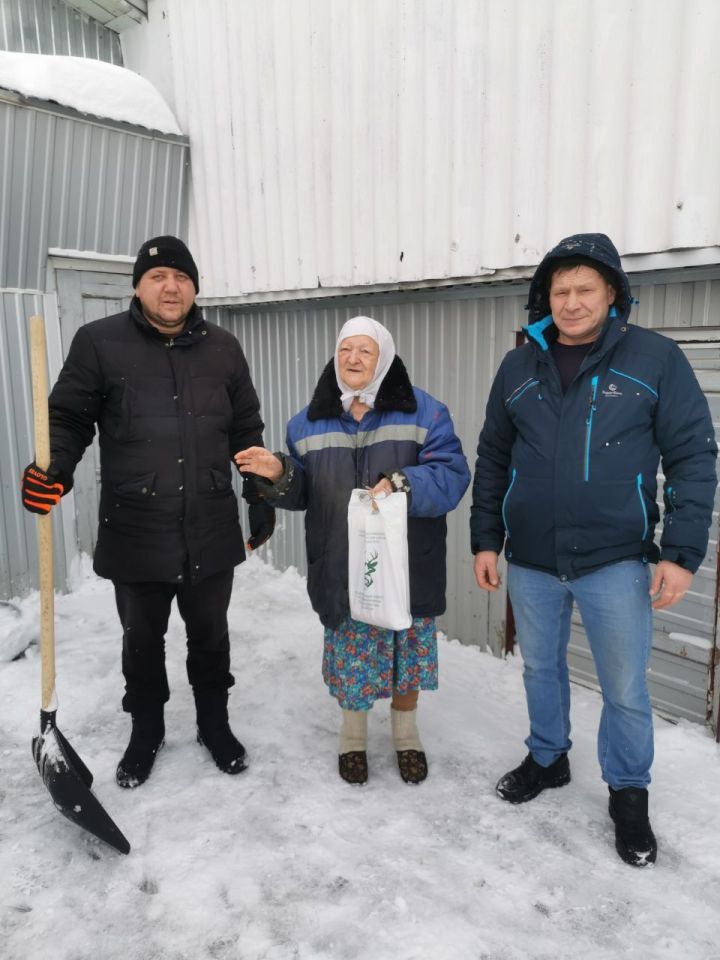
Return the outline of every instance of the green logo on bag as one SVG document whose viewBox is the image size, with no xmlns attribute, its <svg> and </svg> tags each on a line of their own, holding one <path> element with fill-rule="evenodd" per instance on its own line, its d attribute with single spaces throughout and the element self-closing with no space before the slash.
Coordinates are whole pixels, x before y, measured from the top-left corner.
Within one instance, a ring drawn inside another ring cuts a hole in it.
<svg viewBox="0 0 720 960">
<path fill-rule="evenodd" d="M 378 552 L 369 557 L 368 557 L 365 563 L 364 580 L 365 587 L 368 588 L 373 584 L 373 576 L 376 572 L 378 563 Z"/>
</svg>

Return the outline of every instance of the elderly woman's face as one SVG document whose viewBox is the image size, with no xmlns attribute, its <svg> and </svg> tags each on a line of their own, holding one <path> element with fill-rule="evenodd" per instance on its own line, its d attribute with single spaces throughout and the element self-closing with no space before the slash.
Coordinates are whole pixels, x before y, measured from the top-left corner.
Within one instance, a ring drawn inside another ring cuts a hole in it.
<svg viewBox="0 0 720 960">
<path fill-rule="evenodd" d="M 341 379 L 352 390 L 360 390 L 369 385 L 374 376 L 379 356 L 379 346 L 371 337 L 364 335 L 357 335 L 343 339 L 338 349 L 338 366 Z"/>
</svg>

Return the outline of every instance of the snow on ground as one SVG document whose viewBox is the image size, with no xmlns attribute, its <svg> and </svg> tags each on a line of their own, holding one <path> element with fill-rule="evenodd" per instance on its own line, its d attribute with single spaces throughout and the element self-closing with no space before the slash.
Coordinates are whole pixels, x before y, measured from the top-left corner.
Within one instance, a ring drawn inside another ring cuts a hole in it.
<svg viewBox="0 0 720 960">
<path fill-rule="evenodd" d="M 230 618 L 236 683 L 231 700 L 232 723 L 252 756 L 250 770 L 236 778 L 220 773 L 194 737 L 192 697 L 185 678 L 182 625 L 174 612 L 167 640 L 172 696 L 167 709 L 167 741 L 150 780 L 136 791 L 122 791 L 114 782 L 114 769 L 128 739 L 129 719 L 121 712 L 120 639 L 111 586 L 82 570 L 74 593 L 56 598 L 59 727 L 95 775 L 94 791 L 133 845 L 129 857 L 117 854 L 57 813 L 31 759 L 30 744 L 38 729 L 39 657 L 35 646 L 20 660 L 0 664 L 2 731 L 0 793 L 0 955 L 10 960 L 264 960 L 564 960 L 616 960 L 620 958 L 720 959 L 720 839 L 718 831 L 720 756 L 711 735 L 698 725 L 657 722 L 657 747 L 651 803 L 660 852 L 657 866 L 639 872 L 618 860 L 593 747 L 600 699 L 589 690 L 574 687 L 573 782 L 522 807 L 508 806 L 493 795 L 496 778 L 523 758 L 526 720 L 519 660 L 502 661 L 458 642 L 441 642 L 441 690 L 421 696 L 421 729 L 430 764 L 430 778 L 418 788 L 401 783 L 391 747 L 387 703 L 376 705 L 370 717 L 370 782 L 364 787 L 347 786 L 336 773 L 339 710 L 320 680 L 322 630 L 308 605 L 302 578 L 292 569 L 281 574 L 254 557 L 237 571 Z M 36 616 L 37 596 L 19 602 L 22 624 Z"/>
<path fill-rule="evenodd" d="M 182 134 L 173 115 L 158 92 L 149 81 L 132 71 L 116 65 L 88 58 L 66 56 L 0 51 L 0 87 L 17 92 L 25 96 L 56 102 L 86 114 L 125 122 L 176 135 Z"/>
</svg>

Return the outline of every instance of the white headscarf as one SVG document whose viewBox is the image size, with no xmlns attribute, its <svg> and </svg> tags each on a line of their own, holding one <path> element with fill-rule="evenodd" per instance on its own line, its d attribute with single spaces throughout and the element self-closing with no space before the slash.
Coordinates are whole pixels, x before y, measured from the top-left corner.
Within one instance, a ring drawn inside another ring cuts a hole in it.
<svg viewBox="0 0 720 960">
<path fill-rule="evenodd" d="M 343 326 L 339 333 L 335 349 L 334 364 L 337 382 L 341 393 L 341 400 L 344 411 L 348 411 L 355 396 L 362 403 L 373 409 L 378 390 L 393 361 L 396 354 L 393 338 L 389 331 L 374 319 L 362 315 L 350 319 Z M 379 355 L 374 376 L 371 382 L 360 391 L 351 389 L 341 378 L 338 363 L 338 350 L 343 340 L 358 335 L 368 336 L 378 344 Z"/>
</svg>

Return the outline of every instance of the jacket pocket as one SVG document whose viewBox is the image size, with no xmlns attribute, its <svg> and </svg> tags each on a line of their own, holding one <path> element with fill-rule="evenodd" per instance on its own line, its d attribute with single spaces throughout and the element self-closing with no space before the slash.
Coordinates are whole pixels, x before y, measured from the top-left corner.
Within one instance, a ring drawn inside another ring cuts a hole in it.
<svg viewBox="0 0 720 960">
<path fill-rule="evenodd" d="M 640 472 L 636 477 L 636 488 L 640 506 L 643 521 L 642 540 L 644 541 L 647 537 L 649 525 L 647 505 L 646 506 L 642 485 L 642 475 Z"/>
<path fill-rule="evenodd" d="M 510 483 L 502 502 L 502 516 L 507 538 L 511 536 L 508 515 L 508 504 L 517 476 L 517 471 L 513 467 Z"/>
<path fill-rule="evenodd" d="M 534 387 L 538 385 L 540 381 L 535 378 L 530 378 L 518 386 L 505 400 L 506 409 L 510 407 L 524 395 Z"/>
<path fill-rule="evenodd" d="M 156 480 L 156 473 L 149 473 L 138 477 L 126 480 L 116 484 L 113 487 L 113 492 L 118 495 L 125 497 L 138 498 L 145 498 L 154 495 L 154 491 Z"/>
<path fill-rule="evenodd" d="M 195 416 L 215 418 L 224 423 L 232 423 L 233 410 L 228 391 L 224 383 L 218 383 L 216 378 L 202 377 L 193 377 L 191 385 Z"/>
<path fill-rule="evenodd" d="M 210 468 L 209 473 L 209 492 L 217 494 L 223 494 L 230 490 L 232 486 L 231 480 L 225 472 L 218 470 L 214 468 Z"/>
<path fill-rule="evenodd" d="M 644 381 L 633 376 L 611 367 L 610 372 L 623 379 L 631 382 L 641 387 L 650 395 L 656 399 L 658 399 L 658 394 L 656 390 Z"/>
<path fill-rule="evenodd" d="M 502 515 L 507 537 L 506 551 L 508 557 L 544 565 L 549 565 L 544 561 L 531 559 L 537 555 L 548 553 L 551 558 L 555 547 L 554 531 L 555 515 L 553 480 L 521 475 L 513 468 L 509 485 L 502 506 Z"/>
<path fill-rule="evenodd" d="M 648 540 L 658 519 L 658 509 L 653 497 L 652 489 L 648 490 L 643 481 L 643 475 L 638 473 L 635 478 L 594 484 L 580 483 L 568 491 L 567 501 L 572 512 L 575 548 L 582 555 L 592 551 L 625 546 L 631 549 L 637 549 L 640 543 Z"/>
</svg>

